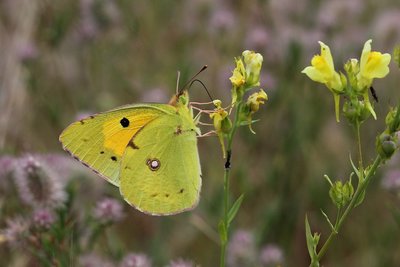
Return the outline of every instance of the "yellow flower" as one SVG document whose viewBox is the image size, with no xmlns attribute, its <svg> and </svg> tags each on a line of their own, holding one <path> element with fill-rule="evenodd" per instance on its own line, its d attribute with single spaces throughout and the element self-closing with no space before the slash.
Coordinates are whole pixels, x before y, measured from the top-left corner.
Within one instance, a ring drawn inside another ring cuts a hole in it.
<svg viewBox="0 0 400 267">
<path fill-rule="evenodd" d="M 339 121 L 339 104 L 340 98 L 339 94 L 344 90 L 344 84 L 346 81 L 343 75 L 340 75 L 335 71 L 333 59 L 329 47 L 322 42 L 318 41 L 321 47 L 321 54 L 313 57 L 311 61 L 311 65 L 303 69 L 302 73 L 306 74 L 311 80 L 325 84 L 328 88 L 333 94 L 335 103 L 336 120 Z"/>
<path fill-rule="evenodd" d="M 386 76 L 389 72 L 388 64 L 390 63 L 391 57 L 388 53 L 383 54 L 375 51 L 371 51 L 371 45 L 372 39 L 366 41 L 361 55 L 360 62 L 360 70 L 357 76 L 358 84 L 358 90 L 363 91 L 368 90 L 371 85 L 374 78 L 382 78 Z"/>
<path fill-rule="evenodd" d="M 311 80 L 325 84 L 329 89 L 335 91 L 333 92 L 339 93 L 344 90 L 341 82 L 340 75 L 335 71 L 334 66 L 333 59 L 329 47 L 322 42 L 319 42 L 321 49 L 321 55 L 316 55 L 312 58 L 311 62 L 311 66 L 306 67 L 302 72 L 308 76 Z"/>
<path fill-rule="evenodd" d="M 248 87 L 259 86 L 260 84 L 260 73 L 263 60 L 263 59 L 262 55 L 253 51 L 245 50 L 242 54 L 244 60 L 246 73 L 246 83 Z"/>
<path fill-rule="evenodd" d="M 241 58 L 238 59 L 236 59 L 236 66 L 231 77 L 229 78 L 231 82 L 234 87 L 239 87 L 245 84 L 245 76 L 246 74 L 244 64 Z"/>
<path fill-rule="evenodd" d="M 210 114 L 210 117 L 213 121 L 215 131 L 219 139 L 221 146 L 223 154 L 224 159 L 226 155 L 226 154 L 224 142 L 224 135 L 229 133 L 232 127 L 232 123 L 229 118 L 228 116 L 228 112 L 224 110 L 221 106 L 222 106 L 222 104 L 220 100 L 214 100 L 215 109 L 213 110 L 215 111 Z"/>
<path fill-rule="evenodd" d="M 261 91 L 254 93 L 248 97 L 245 108 L 245 112 L 247 117 L 249 128 L 252 133 L 255 134 L 255 133 L 252 128 L 252 115 L 259 110 L 260 104 L 264 104 L 268 99 L 267 95 L 263 89 L 259 89 Z"/>
<path fill-rule="evenodd" d="M 253 95 L 250 95 L 247 101 L 247 105 L 249 106 L 250 114 L 253 114 L 259 110 L 259 108 L 260 104 L 264 104 L 267 99 L 268 101 L 268 97 L 267 95 L 263 89 L 260 89 L 260 91 L 252 94 Z"/>
</svg>

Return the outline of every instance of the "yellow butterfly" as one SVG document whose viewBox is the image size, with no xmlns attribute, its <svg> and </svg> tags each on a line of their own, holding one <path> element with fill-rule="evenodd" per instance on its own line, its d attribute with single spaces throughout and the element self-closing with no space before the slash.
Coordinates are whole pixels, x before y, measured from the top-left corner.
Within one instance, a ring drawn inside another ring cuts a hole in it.
<svg viewBox="0 0 400 267">
<path fill-rule="evenodd" d="M 201 185 L 201 173 L 200 162 L 197 147 L 197 136 L 199 132 L 191 109 L 188 104 L 188 94 L 186 90 L 180 90 L 171 100 L 168 104 L 150 103 L 127 105 L 102 113 L 91 116 L 71 124 L 61 133 L 59 139 L 65 150 L 78 160 L 114 185 L 120 188 L 120 193 L 128 203 L 142 212 L 153 215 L 170 215 L 193 209 L 198 204 Z"/>
</svg>

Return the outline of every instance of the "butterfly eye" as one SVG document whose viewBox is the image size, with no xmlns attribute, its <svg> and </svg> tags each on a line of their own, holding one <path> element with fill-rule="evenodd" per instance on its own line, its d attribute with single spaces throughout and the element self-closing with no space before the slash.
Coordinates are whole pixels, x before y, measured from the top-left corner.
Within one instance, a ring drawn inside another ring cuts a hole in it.
<svg viewBox="0 0 400 267">
<path fill-rule="evenodd" d="M 157 159 L 148 159 L 147 162 L 146 162 L 150 169 L 150 170 L 155 171 L 159 169 L 160 167 L 160 161 Z"/>
</svg>

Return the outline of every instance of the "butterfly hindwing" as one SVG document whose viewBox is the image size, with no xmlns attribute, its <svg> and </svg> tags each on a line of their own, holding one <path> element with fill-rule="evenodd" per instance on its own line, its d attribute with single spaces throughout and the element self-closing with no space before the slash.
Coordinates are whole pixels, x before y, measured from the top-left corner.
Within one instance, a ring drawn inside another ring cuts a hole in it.
<svg viewBox="0 0 400 267">
<path fill-rule="evenodd" d="M 194 208 L 198 202 L 201 184 L 201 171 L 197 147 L 196 128 L 192 118 L 187 114 L 182 115 L 178 113 L 163 115 L 149 123 L 133 137 L 126 150 L 122 160 L 120 178 L 120 191 L 127 202 L 141 211 L 154 215 L 170 215 Z"/>
<path fill-rule="evenodd" d="M 122 158 L 126 148 L 131 138 L 147 124 L 160 116 L 174 112 L 174 108 L 166 104 L 138 104 L 124 106 L 110 111 L 94 115 L 73 123 L 63 131 L 59 138 L 65 150 L 72 154 L 74 157 L 99 174 L 114 185 L 119 186 L 120 167 Z"/>
</svg>

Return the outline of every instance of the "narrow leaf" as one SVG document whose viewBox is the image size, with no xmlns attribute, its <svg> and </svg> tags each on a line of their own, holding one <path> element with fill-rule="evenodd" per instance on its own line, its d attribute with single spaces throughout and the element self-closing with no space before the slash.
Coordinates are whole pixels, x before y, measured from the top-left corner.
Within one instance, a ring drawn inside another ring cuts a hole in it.
<svg viewBox="0 0 400 267">
<path fill-rule="evenodd" d="M 317 234 L 312 235 L 310 226 L 308 220 L 307 216 L 306 214 L 305 221 L 306 239 L 308 251 L 311 259 L 311 263 L 310 266 L 315 267 L 320 267 L 317 254 L 316 250 L 319 240 L 319 235 Z"/>
<path fill-rule="evenodd" d="M 335 228 L 331 222 L 329 218 L 325 212 L 321 209 L 321 212 L 327 221 L 330 226 L 332 231 L 337 234 L 337 232 Z"/>
<path fill-rule="evenodd" d="M 239 196 L 239 197 L 234 203 L 230 209 L 228 213 L 228 226 L 232 222 L 236 215 L 242 203 L 244 196 L 244 194 L 243 194 Z"/>
<path fill-rule="evenodd" d="M 255 119 L 257 120 L 245 121 L 241 121 L 239 125 L 240 126 L 246 126 L 250 124 L 252 124 L 259 121 L 259 119 Z"/>
<path fill-rule="evenodd" d="M 351 154 L 349 154 L 349 156 L 350 162 L 352 166 L 354 171 L 359 179 L 360 181 L 360 173 L 359 171 L 354 164 L 351 157 Z"/>
</svg>

